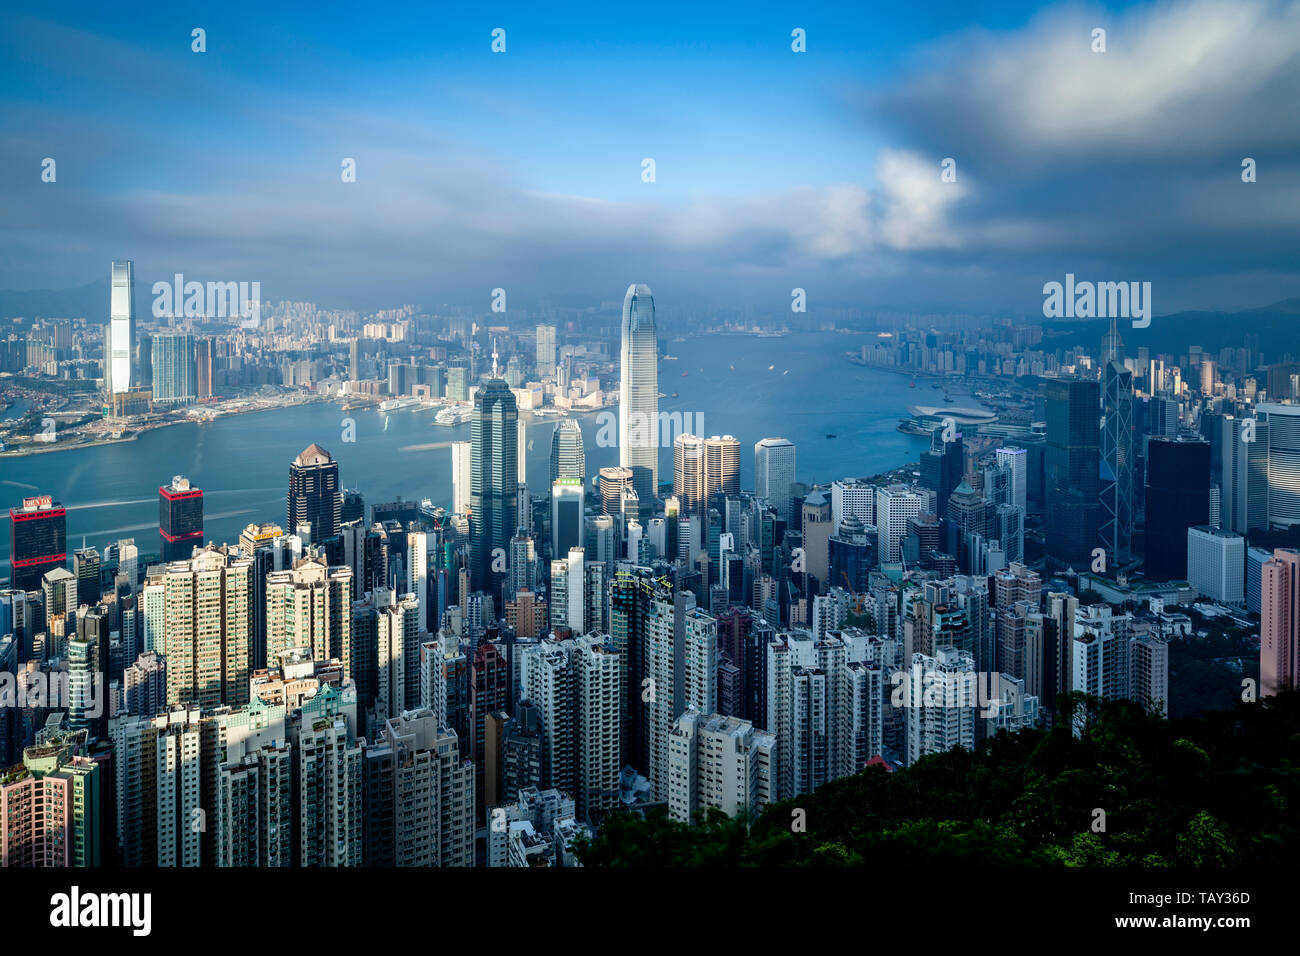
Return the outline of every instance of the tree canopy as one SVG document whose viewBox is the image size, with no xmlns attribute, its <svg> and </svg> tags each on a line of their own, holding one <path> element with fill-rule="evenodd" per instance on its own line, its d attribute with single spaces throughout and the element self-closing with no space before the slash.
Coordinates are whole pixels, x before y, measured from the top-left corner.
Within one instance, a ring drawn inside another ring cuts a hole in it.
<svg viewBox="0 0 1300 956">
<path fill-rule="evenodd" d="M 998 734 L 971 751 L 962 749 L 931 755 L 893 773 L 878 765 L 790 800 L 772 804 L 754 820 L 729 819 L 716 810 L 699 824 L 687 826 L 655 811 L 618 813 L 608 817 L 595 839 L 579 844 L 579 857 L 586 866 L 844 866 L 953 864 L 979 866 L 1235 866 L 1288 863 L 1300 845 L 1300 695 L 1290 693 L 1186 719 L 1164 720 L 1127 701 L 1106 702 L 1072 693 L 1062 698 L 1068 713 L 1053 729 Z"/>
</svg>

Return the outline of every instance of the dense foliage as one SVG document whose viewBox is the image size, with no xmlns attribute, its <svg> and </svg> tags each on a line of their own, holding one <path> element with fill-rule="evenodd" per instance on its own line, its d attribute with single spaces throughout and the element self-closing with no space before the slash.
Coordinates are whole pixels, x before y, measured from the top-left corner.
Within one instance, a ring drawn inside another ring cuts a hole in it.
<svg viewBox="0 0 1300 956">
<path fill-rule="evenodd" d="M 928 757 L 894 773 L 874 766 L 793 800 L 772 805 L 750 825 L 715 813 L 699 825 L 687 826 L 658 813 L 618 813 L 608 818 L 595 839 L 580 846 L 579 855 L 587 866 L 847 866 L 953 864 L 1013 866 L 1230 866 L 1291 861 L 1300 843 L 1300 696 L 1292 694 L 1182 720 L 1162 720 L 1125 701 L 1106 703 L 1071 694 L 1065 700 L 1082 732 L 1076 738 L 1063 723 L 1052 730 L 997 735 L 971 752 L 961 749 Z M 806 821 L 806 832 L 794 832 L 800 809 Z M 1104 831 L 1097 831 L 1097 810 L 1104 811 Z"/>
<path fill-rule="evenodd" d="M 1249 678 L 1258 684 L 1260 674 L 1258 628 L 1232 628 L 1230 619 L 1220 618 L 1203 622 L 1199 615 L 1193 617 L 1199 632 L 1185 637 L 1175 636 L 1169 642 L 1169 713 L 1172 718 L 1189 717 L 1207 711 L 1231 708 L 1243 692 L 1242 680 Z"/>
</svg>

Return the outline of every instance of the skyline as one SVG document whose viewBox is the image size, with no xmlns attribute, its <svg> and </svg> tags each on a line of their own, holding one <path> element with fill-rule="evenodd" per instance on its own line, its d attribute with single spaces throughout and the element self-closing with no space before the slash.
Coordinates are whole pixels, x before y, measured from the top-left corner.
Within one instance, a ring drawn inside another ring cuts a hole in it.
<svg viewBox="0 0 1300 956">
<path fill-rule="evenodd" d="M 742 20 L 672 5 L 622 31 L 618 20 L 505 9 L 487 17 L 416 11 L 391 23 L 288 22 L 279 14 L 201 15 L 179 11 L 136 25 L 76 3 L 51 20 L 6 14 L 0 196 L 8 211 L 0 290 L 72 289 L 101 277 L 101 260 L 132 257 L 143 282 L 183 273 L 203 281 L 260 281 L 270 299 L 327 301 L 336 307 L 374 309 L 408 301 L 486 310 L 492 288 L 506 288 L 517 302 L 602 300 L 609 275 L 637 275 L 669 302 L 733 303 L 788 317 L 791 288 L 807 289 L 809 309 L 857 305 L 1033 315 L 1042 307 L 1042 284 L 1070 271 L 1094 280 L 1152 282 L 1156 315 L 1189 308 L 1252 308 L 1299 294 L 1295 125 L 1284 118 L 1300 90 L 1300 2 L 1184 2 L 1114 6 L 1003 4 L 975 15 L 949 3 L 919 14 L 761 7 Z M 1089 50 L 1095 27 L 1107 29 L 1106 53 Z M 506 52 L 492 53 L 492 29 L 507 29 Z M 205 53 L 191 52 L 192 27 L 205 28 Z M 86 115 L 107 100 L 114 104 L 113 121 Z M 941 162 L 956 159 L 956 182 L 941 182 Z M 1257 181 L 1241 182 L 1245 157 L 1257 162 Z M 355 159 L 356 182 L 341 182 L 340 164 Z M 791 51 L 793 29 L 805 30 L 806 52 Z M 57 161 L 55 182 L 41 180 L 45 157 Z M 644 158 L 655 159 L 655 182 L 642 182 Z M 272 50 L 269 37 L 302 39 Z"/>
<path fill-rule="evenodd" d="M 543 870 L 738 868 L 893 872 L 870 912 L 893 923 L 917 913 L 916 879 L 988 868 L 1035 871 L 998 911 L 1025 938 L 1050 939 L 1029 926 L 1243 928 L 1286 910 L 1234 876 L 1288 864 L 1300 841 L 1300 336 L 1300 0 L 1044 0 L 881 8 L 847 3 L 452 9 L 407 3 L 358 9 L 111 9 L 78 0 L 52 11 L 0 13 L 0 680 L 0 867 L 38 870 L 11 902 L 23 925 L 172 931 L 234 869 L 251 906 L 294 898 L 273 870 L 331 867 L 345 900 L 328 913 L 330 943 L 422 921 L 375 903 L 401 867 Z M 706 941 L 765 915 L 745 879 L 704 923 Z M 208 870 L 197 883 L 134 872 L 171 867 Z"/>
</svg>

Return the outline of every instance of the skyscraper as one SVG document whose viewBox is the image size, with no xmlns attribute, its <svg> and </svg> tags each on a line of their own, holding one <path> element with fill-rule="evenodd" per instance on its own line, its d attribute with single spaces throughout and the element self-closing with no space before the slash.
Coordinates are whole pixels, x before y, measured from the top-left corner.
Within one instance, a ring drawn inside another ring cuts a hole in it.
<svg viewBox="0 0 1300 956">
<path fill-rule="evenodd" d="M 1027 508 L 1028 453 L 1024 448 L 998 448 L 995 453 L 998 466 L 1009 468 L 1012 478 L 1010 503 L 1025 512 Z"/>
<path fill-rule="evenodd" d="M 196 396 L 198 400 L 210 399 L 213 394 L 213 379 L 214 367 L 213 352 L 214 344 L 211 338 L 204 337 L 195 340 Z"/>
<path fill-rule="evenodd" d="M 931 435 L 931 447 L 921 455 L 920 464 L 921 477 L 919 483 L 922 487 L 935 492 L 935 503 L 936 517 L 948 518 L 948 506 L 952 493 L 963 480 L 965 472 L 965 460 L 964 439 L 962 433 L 958 432 L 949 440 L 944 440 L 944 429 L 936 428 Z"/>
<path fill-rule="evenodd" d="M 526 422 L 522 419 L 517 418 L 516 425 L 517 453 L 516 451 L 517 484 L 522 494 L 526 494 L 527 475 L 526 473 L 528 444 Z M 521 503 L 526 499 L 521 498 Z"/>
<path fill-rule="evenodd" d="M 670 737 L 670 761 L 672 768 L 668 797 L 669 809 L 673 818 L 687 823 L 696 822 L 709 808 L 717 808 L 731 817 L 742 811 L 759 812 L 771 801 L 777 776 L 774 765 L 775 737 L 753 727 L 750 722 L 733 716 L 704 715 L 688 709 L 678 720 Z"/>
<path fill-rule="evenodd" d="M 737 496 L 740 491 L 740 441 L 732 436 L 711 436 L 704 441 L 705 458 L 704 493 L 706 500 L 718 492 L 728 496 Z"/>
<path fill-rule="evenodd" d="M 556 327 L 552 325 L 537 325 L 536 330 L 536 362 L 538 375 L 543 378 L 554 377 L 556 370 Z"/>
<path fill-rule="evenodd" d="M 500 548 L 500 555 L 508 555 L 511 540 L 518 527 L 517 425 L 518 413 L 515 398 L 504 379 L 492 378 L 476 392 L 472 425 L 470 518 L 471 584 L 474 590 L 486 591 L 499 599 L 506 572 L 503 562 L 494 562 L 494 553 Z"/>
<path fill-rule="evenodd" d="M 755 495 L 766 501 L 788 525 L 792 520 L 790 498 L 796 472 L 796 456 L 794 444 L 784 438 L 764 438 L 755 444 Z"/>
<path fill-rule="evenodd" d="M 415 595 L 418 606 L 418 626 L 421 631 L 429 630 L 430 617 L 429 610 L 430 599 L 429 562 L 429 533 L 412 531 L 407 533 L 407 591 Z M 433 630 L 437 629 L 436 621 Z"/>
<path fill-rule="evenodd" d="M 452 514 L 463 515 L 468 512 L 470 501 L 472 450 L 472 442 L 468 441 L 451 442 L 453 498 Z"/>
<path fill-rule="evenodd" d="M 1221 602 L 1242 605 L 1245 601 L 1246 542 L 1243 536 L 1221 528 L 1201 526 L 1188 529 L 1187 580 L 1198 592 Z"/>
<path fill-rule="evenodd" d="M 907 736 L 907 761 L 910 766 L 927 754 L 944 752 L 960 746 L 973 751 L 975 744 L 975 721 L 977 710 L 962 696 L 964 687 L 970 687 L 970 675 L 975 669 L 973 658 L 965 651 L 949 645 L 935 648 L 933 657 L 918 653 L 913 655 L 913 674 L 923 674 L 927 692 L 914 691 L 906 704 Z M 921 684 L 918 679 L 913 686 Z"/>
<path fill-rule="evenodd" d="M 159 491 L 160 517 L 160 557 L 163 562 L 189 560 L 195 547 L 203 544 L 203 490 L 191 486 L 188 478 L 178 475 L 173 477 L 170 485 L 160 486 Z"/>
<path fill-rule="evenodd" d="M 1300 524 L 1300 405 L 1260 404 L 1256 411 L 1266 418 L 1268 426 L 1267 442 L 1268 446 L 1267 472 L 1268 476 L 1268 520 L 1271 526 L 1289 528 Z"/>
<path fill-rule="evenodd" d="M 1293 549 L 1276 549 L 1271 560 L 1264 563 L 1261 570 L 1261 659 L 1260 664 L 1261 696 L 1271 696 L 1286 690 L 1294 690 L 1297 685 L 1297 675 L 1300 671 L 1300 552 Z"/>
<path fill-rule="evenodd" d="M 1047 499 L 1046 548 L 1048 557 L 1059 564 L 1080 569 L 1091 566 L 1093 549 L 1097 546 L 1100 521 L 1099 479 L 1100 469 L 1100 417 L 1099 384 L 1093 381 L 1059 379 L 1043 383 L 1047 423 L 1047 444 L 1045 458 L 1045 478 Z"/>
<path fill-rule="evenodd" d="M 619 465 L 633 470 L 633 482 L 643 515 L 651 514 L 658 489 L 658 423 L 657 340 L 653 297 L 648 285 L 634 284 L 629 286 L 625 296 L 622 318 L 620 367 Z"/>
<path fill-rule="evenodd" d="M 351 644 L 353 578 L 351 566 L 329 567 L 324 560 L 308 557 L 297 560 L 292 568 L 269 573 L 266 577 L 267 662 L 272 663 L 282 654 L 294 648 L 306 648 L 314 660 L 337 659 L 345 663 L 345 676 L 349 677 L 353 654 Z M 412 601 L 413 617 L 418 614 L 418 607 Z M 412 648 L 406 648 L 408 656 L 417 652 Z"/>
<path fill-rule="evenodd" d="M 877 550 L 878 560 L 882 563 L 894 563 L 900 561 L 902 541 L 907 532 L 909 521 L 921 513 L 924 501 L 922 496 L 901 485 L 893 485 L 876 489 Z M 837 586 L 842 582 L 831 582 Z"/>
<path fill-rule="evenodd" d="M 136 383 L 133 360 L 136 334 L 135 321 L 133 274 L 133 260 L 112 262 L 111 275 L 110 316 L 105 353 L 107 364 L 105 371 L 107 391 L 111 394 L 129 391 Z"/>
<path fill-rule="evenodd" d="M 473 764 L 460 754 L 467 746 L 448 727 L 440 726 L 432 709 L 411 709 L 384 722 L 377 741 L 364 749 L 365 837 L 363 841 L 365 866 L 473 866 L 474 857 L 475 799 Z"/>
<path fill-rule="evenodd" d="M 341 521 L 342 495 L 337 464 L 328 452 L 314 442 L 303 450 L 290 465 L 288 503 L 287 528 L 291 531 L 303 523 L 311 523 L 313 541 L 320 542 L 338 535 Z"/>
<path fill-rule="evenodd" d="M 586 480 L 584 441 L 579 424 L 575 419 L 567 418 L 557 423 L 552 434 L 550 450 L 550 483 L 563 479 L 575 479 L 584 485 Z"/>
<path fill-rule="evenodd" d="M 1147 578 L 1156 581 L 1184 580 L 1187 573 L 1188 528 L 1207 525 L 1209 516 L 1210 445 L 1204 441 L 1158 438 L 1149 442 L 1146 499 L 1146 548 L 1144 568 Z"/>
<path fill-rule="evenodd" d="M 551 498 L 551 532 L 552 552 L 554 556 L 566 555 L 571 548 L 581 546 L 583 542 L 585 489 L 582 483 L 576 479 L 557 479 L 552 485 Z"/>
<path fill-rule="evenodd" d="M 242 556 L 235 558 L 223 548 L 211 546 L 198 552 L 191 560 L 166 565 L 162 575 L 164 609 L 162 644 L 151 649 L 165 654 L 168 704 L 191 704 L 207 708 L 225 704 L 236 706 L 248 703 L 253 618 L 252 561 Z"/>
<path fill-rule="evenodd" d="M 1105 549 L 1108 560 L 1123 566 L 1131 559 L 1131 544 L 1133 524 L 1134 469 L 1133 452 L 1133 394 L 1132 373 L 1122 364 L 1123 345 L 1113 318 L 1110 331 L 1103 339 L 1103 422 L 1100 434 L 1102 471 L 1099 479 L 1101 499 L 1100 545 Z"/>
<path fill-rule="evenodd" d="M 198 395 L 194 335 L 182 332 L 154 334 L 152 341 L 152 361 L 153 399 L 157 404 L 180 405 L 193 403 Z"/>
<path fill-rule="evenodd" d="M 1221 434 L 1221 527 L 1243 534 L 1249 531 L 1268 528 L 1269 515 L 1269 426 L 1265 419 L 1248 420 L 1225 415 L 1220 422 Z"/>
<path fill-rule="evenodd" d="M 64 567 L 66 563 L 66 510 L 49 496 L 34 496 L 23 499 L 22 507 L 10 509 L 10 588 L 23 591 L 40 590 L 43 575 L 51 569 Z"/>
<path fill-rule="evenodd" d="M 598 489 L 601 501 L 601 514 L 616 515 L 622 514 L 625 491 L 633 486 L 634 476 L 632 469 L 617 466 L 608 466 L 600 469 L 598 476 Z"/>
<path fill-rule="evenodd" d="M 674 439 L 673 458 L 674 463 L 673 480 L 673 495 L 678 499 L 683 513 L 694 514 L 702 512 L 705 502 L 705 446 L 703 440 L 694 435 L 680 434 Z"/>
</svg>

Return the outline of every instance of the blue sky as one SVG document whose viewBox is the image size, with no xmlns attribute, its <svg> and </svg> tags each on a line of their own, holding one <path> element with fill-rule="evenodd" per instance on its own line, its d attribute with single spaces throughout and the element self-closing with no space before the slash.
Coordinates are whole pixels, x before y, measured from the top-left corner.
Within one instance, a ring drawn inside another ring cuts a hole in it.
<svg viewBox="0 0 1300 956">
<path fill-rule="evenodd" d="M 80 3 L 0 20 L 0 198 L 12 212 L 0 229 L 0 288 L 72 287 L 103 276 L 112 257 L 135 257 L 140 278 L 180 271 L 200 278 L 259 279 L 271 294 L 370 309 L 407 301 L 474 303 L 482 286 L 504 285 L 529 298 L 613 297 L 631 281 L 647 280 L 708 302 L 751 289 L 760 306 L 797 283 L 816 291 L 813 302 L 1031 312 L 1042 282 L 1069 271 L 1162 281 L 1166 306 L 1255 305 L 1296 292 L 1294 265 L 1296 55 L 1296 3 L 1195 1 L 1126 6 L 938 3 L 917 11 L 900 5 L 577 5 L 558 11 L 529 4 L 459 12 L 423 5 L 305 7 L 300 10 L 163 5 L 154 13 Z M 1268 174 L 1245 193 L 1235 170 L 1242 156 L 1257 154 Z M 938 161 L 956 156 L 960 181 L 938 189 Z M 1100 57 L 1087 50 L 1091 26 L 1107 28 L 1110 50 Z M 39 162 L 56 158 L 58 183 L 40 183 Z M 357 183 L 340 183 L 341 158 L 357 159 Z M 808 53 L 790 52 L 792 28 L 806 29 Z M 206 29 L 207 53 L 190 52 L 192 28 Z M 506 29 L 507 53 L 490 52 L 494 27 Z M 641 182 L 642 158 L 655 158 L 656 182 Z"/>
</svg>

